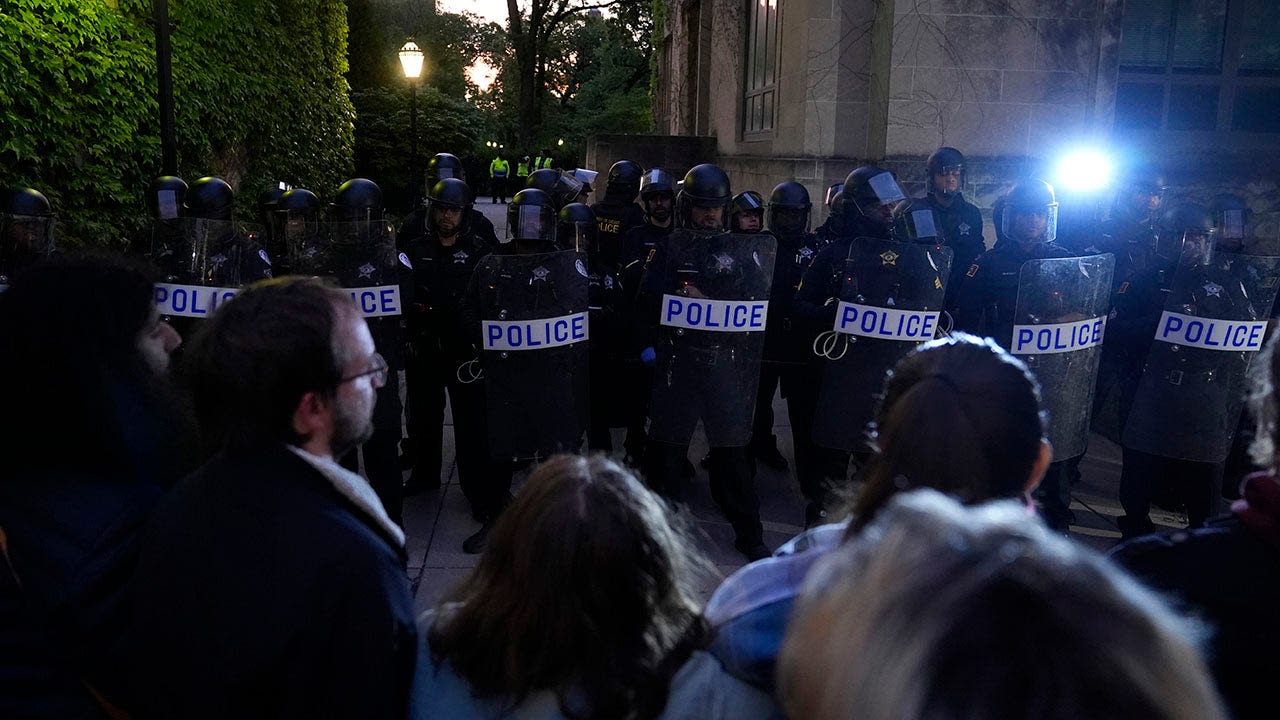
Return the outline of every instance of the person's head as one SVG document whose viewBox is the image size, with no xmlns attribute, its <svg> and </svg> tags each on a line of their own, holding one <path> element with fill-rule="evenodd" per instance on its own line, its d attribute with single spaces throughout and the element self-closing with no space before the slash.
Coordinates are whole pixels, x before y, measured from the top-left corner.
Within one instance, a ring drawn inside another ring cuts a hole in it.
<svg viewBox="0 0 1280 720">
<path fill-rule="evenodd" d="M 616 162 L 610 167 L 605 190 L 605 200 L 612 202 L 629 203 L 634 201 L 640 188 L 641 178 L 644 173 L 639 164 L 629 160 L 624 159 Z"/>
<path fill-rule="evenodd" d="M 1153 165 L 1138 165 L 1128 170 L 1121 179 L 1114 203 L 1114 210 L 1138 222 L 1148 222 L 1156 218 L 1163 205 L 1167 185 L 1163 173 Z"/>
<path fill-rule="evenodd" d="M 759 193 L 753 190 L 747 190 L 734 196 L 732 204 L 730 227 L 731 232 L 748 233 L 759 233 L 763 228 L 764 204 L 763 199 Z M 700 224 L 699 229 L 711 229 Z"/>
<path fill-rule="evenodd" d="M 898 363 L 886 378 L 884 393 L 869 431 L 873 455 L 866 470 L 864 487 L 854 504 L 850 535 L 858 533 L 896 493 L 917 488 L 934 488 L 969 504 L 1007 498 L 1026 498 L 1046 471 L 1053 453 L 1046 439 L 1046 420 L 1038 383 L 1025 365 L 990 340 L 954 332 L 950 337 L 923 344 Z"/>
<path fill-rule="evenodd" d="M 146 205 L 153 219 L 160 220 L 171 220 L 180 217 L 182 207 L 188 187 L 187 183 L 179 177 L 166 175 L 155 178 L 150 185 L 145 198 Z"/>
<path fill-rule="evenodd" d="M 213 447 L 245 450 L 282 443 L 298 446 L 318 455 L 339 456 L 371 435 L 375 391 L 386 382 L 387 365 L 377 353 L 367 326 L 348 294 L 315 278 L 288 277 L 254 283 L 217 309 L 191 342 L 186 359 L 195 408 L 206 443 Z"/>
<path fill-rule="evenodd" d="M 426 187 L 431 188 L 440 180 L 452 178 L 466 182 L 465 171 L 463 164 L 455 155 L 448 153 L 438 153 L 428 161 L 426 173 Z"/>
<path fill-rule="evenodd" d="M 1275 473 L 1280 467 L 1280 437 L 1278 433 L 1280 413 L 1280 396 L 1276 393 L 1280 385 L 1280 352 L 1277 348 L 1280 343 L 1280 333 L 1274 333 L 1249 368 L 1249 388 L 1247 396 L 1249 410 L 1255 425 L 1253 439 L 1249 448 L 1250 457 L 1257 466 Z"/>
<path fill-rule="evenodd" d="M 219 177 L 208 176 L 195 180 L 188 188 L 183 200 L 184 216 L 191 218 L 228 222 L 232 219 L 234 208 L 234 191 L 228 183 Z"/>
<path fill-rule="evenodd" d="M 363 178 L 353 178 L 343 183 L 339 188 L 330 206 L 331 220 L 342 222 L 376 222 L 382 220 L 383 202 L 381 189 L 374 181 Z"/>
<path fill-rule="evenodd" d="M 693 167 L 686 175 L 677 198 L 676 222 L 678 227 L 704 232 L 718 233 L 724 231 L 728 226 L 730 207 L 733 197 L 728 176 L 722 169 L 712 164 L 704 163 Z"/>
<path fill-rule="evenodd" d="M 498 520 L 475 570 L 443 600 L 427 638 L 434 658 L 447 658 L 478 695 L 521 699 L 535 690 L 552 689 L 571 717 L 653 717 L 664 705 L 669 674 L 704 631 L 693 584 L 704 563 L 686 532 L 671 523 L 669 508 L 630 472 L 605 456 L 557 455 L 537 469 Z"/>
<path fill-rule="evenodd" d="M 0 276 L 7 277 L 30 264 L 48 257 L 54 251 L 54 213 L 48 199 L 39 191 L 29 188 L 20 188 L 7 193 L 0 211 Z"/>
<path fill-rule="evenodd" d="M 1217 230 L 1216 240 L 1217 248 L 1227 252 L 1241 252 L 1244 248 L 1247 227 L 1253 212 L 1241 196 L 1229 193 L 1215 195 L 1210 204 Z"/>
<path fill-rule="evenodd" d="M 555 170 L 547 168 L 542 168 L 531 172 L 526 181 L 525 187 L 529 189 L 537 189 L 549 194 L 555 190 L 560 174 Z"/>
<path fill-rule="evenodd" d="M 779 694 L 788 716 L 811 720 L 961 718 L 977 720 L 1080 720 L 1123 717 L 1145 720 L 1185 720 L 1225 717 L 1205 666 L 1191 640 L 1197 630 L 1177 617 L 1156 597 L 1107 560 L 1071 540 L 1055 536 L 1021 506 L 1003 501 L 969 509 L 933 491 L 919 491 L 899 496 L 861 537 L 834 550 L 809 572 L 779 657 Z"/>
<path fill-rule="evenodd" d="M 1005 236 L 1026 249 L 1038 243 L 1051 242 L 1056 238 L 1058 206 L 1053 187 L 1043 180 L 1029 178 L 1020 181 L 1006 194 L 1002 216 L 1003 232 Z"/>
<path fill-rule="evenodd" d="M 303 188 L 294 188 L 284 193 L 276 203 L 274 213 L 274 223 L 283 242 L 291 253 L 297 251 L 296 243 L 314 237 L 318 231 L 318 225 L 322 204 L 319 198 L 310 190 Z"/>
<path fill-rule="evenodd" d="M 571 203 L 560 210 L 557 217 L 556 242 L 561 249 L 585 252 L 595 252 L 597 245 L 598 227 L 595 212 L 588 206 L 582 203 Z"/>
<path fill-rule="evenodd" d="M 962 192 L 965 180 L 965 159 L 962 153 L 954 148 L 943 146 L 934 151 L 927 160 L 928 192 L 937 198 L 947 203 Z"/>
<path fill-rule="evenodd" d="M 517 193 L 512 199 L 507 209 L 507 239 L 527 243 L 556 242 L 556 206 L 550 195 L 535 188 L 528 188 Z"/>
<path fill-rule="evenodd" d="M 177 409 L 165 379 L 170 355 L 183 340 L 160 316 L 157 310 L 153 269 L 115 255 L 88 254 L 58 257 L 19 272 L 0 299 L 0 396 L 9 407 L 22 409 L 0 436 L 6 467 L 59 464 L 108 466 L 129 463 L 141 454 L 173 450 L 146 446 L 181 430 L 171 421 Z M 68 437 L 75 438 L 74 453 L 67 454 Z M 140 468 L 149 474 L 160 468 Z"/>
<path fill-rule="evenodd" d="M 865 165 L 857 168 L 849 174 L 844 183 L 843 197 L 849 213 L 856 213 L 873 227 L 887 232 L 891 225 L 893 211 L 897 204 L 906 197 L 892 172 L 883 169 L 874 165 Z"/>
<path fill-rule="evenodd" d="M 440 180 L 432 186 L 428 194 L 428 227 L 439 237 L 450 238 L 464 232 L 469 221 L 474 200 L 471 190 L 462 180 L 455 178 L 446 178 Z"/>
<path fill-rule="evenodd" d="M 1212 259 L 1217 231 L 1212 215 L 1207 208 L 1195 203 L 1180 201 L 1172 204 L 1164 211 L 1156 222 L 1155 255 L 1163 268 L 1170 269 L 1181 267 L 1186 268 L 1205 265 Z"/>
<path fill-rule="evenodd" d="M 768 225 L 770 230 L 780 237 L 798 236 L 808 232 L 811 217 L 812 203 L 807 189 L 801 183 L 794 181 L 785 181 L 775 186 L 769 198 L 768 211 Z"/>
<path fill-rule="evenodd" d="M 666 227 L 671 223 L 675 199 L 674 189 L 675 185 L 674 178 L 667 172 L 660 168 L 652 168 L 645 172 L 641 179 L 639 192 L 646 215 L 650 223 L 660 227 Z"/>
</svg>

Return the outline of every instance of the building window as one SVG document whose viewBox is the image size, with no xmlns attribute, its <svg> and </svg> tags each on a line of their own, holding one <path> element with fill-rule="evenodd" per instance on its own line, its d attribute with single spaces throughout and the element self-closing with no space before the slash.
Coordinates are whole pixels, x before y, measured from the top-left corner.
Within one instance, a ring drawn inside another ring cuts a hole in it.
<svg viewBox="0 0 1280 720">
<path fill-rule="evenodd" d="M 1280 133 L 1280 4 L 1274 0 L 1125 0 L 1114 128 L 1121 131 L 1178 131 Z"/>
<path fill-rule="evenodd" d="M 748 22 L 745 72 L 743 117 L 744 138 L 754 135 L 771 133 L 775 126 L 777 98 L 777 73 L 779 53 L 779 0 L 750 0 L 747 8 Z"/>
</svg>

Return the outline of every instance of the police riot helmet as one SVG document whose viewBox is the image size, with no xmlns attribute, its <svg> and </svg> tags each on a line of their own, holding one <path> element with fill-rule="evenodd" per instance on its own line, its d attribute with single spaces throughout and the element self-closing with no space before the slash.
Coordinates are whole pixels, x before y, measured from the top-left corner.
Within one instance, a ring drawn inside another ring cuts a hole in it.
<svg viewBox="0 0 1280 720">
<path fill-rule="evenodd" d="M 837 195 L 841 195 L 844 188 L 844 182 L 838 182 L 830 185 L 827 189 L 824 200 L 824 204 L 830 209 L 831 209 Z"/>
<path fill-rule="evenodd" d="M 234 204 L 234 192 L 229 184 L 219 177 L 209 176 L 194 181 L 187 190 L 183 205 L 187 217 L 213 220 L 228 221 L 232 219 Z"/>
<path fill-rule="evenodd" d="M 634 201 L 641 185 L 641 177 L 644 173 L 640 165 L 630 160 L 623 159 L 616 162 L 610 167 L 605 192 L 605 199 L 618 202 L 629 203 Z"/>
<path fill-rule="evenodd" d="M 526 181 L 526 188 L 542 190 L 541 191 L 548 194 L 554 192 L 559 176 L 559 172 L 553 169 L 547 168 L 543 168 L 535 170 L 531 173 Z"/>
<path fill-rule="evenodd" d="M 595 212 L 587 205 L 580 203 L 570 203 L 561 209 L 557 218 L 556 241 L 560 248 L 585 252 L 596 250 L 598 230 Z"/>
<path fill-rule="evenodd" d="M 678 227 L 707 231 L 710 226 L 698 227 L 694 225 L 692 213 L 693 208 L 715 208 L 720 210 L 719 230 L 723 231 L 728 223 L 729 209 L 733 199 L 729 178 L 722 169 L 712 164 L 706 163 L 694 166 L 685 176 L 676 199 L 676 214 Z"/>
<path fill-rule="evenodd" d="M 371 180 L 363 178 L 355 178 L 347 181 L 340 186 L 330 206 L 334 219 L 342 221 L 369 221 L 382 219 L 382 192 L 377 184 Z"/>
<path fill-rule="evenodd" d="M 941 224 L 933 208 L 927 201 L 912 201 L 899 205 L 894 215 L 894 236 L 899 239 L 916 243 L 938 245 L 944 243 L 940 230 Z"/>
<path fill-rule="evenodd" d="M 1241 196 L 1229 193 L 1224 193 L 1215 196 L 1210 203 L 1210 208 L 1213 214 L 1218 233 L 1217 241 L 1224 249 L 1239 250 L 1243 245 L 1246 235 L 1246 228 L 1252 216 L 1252 211 Z"/>
<path fill-rule="evenodd" d="M 427 200 L 427 221 L 430 228 L 439 234 L 438 220 L 434 211 L 439 208 L 460 209 L 459 226 L 450 229 L 454 232 L 464 232 L 469 225 L 471 212 L 474 201 L 474 196 L 468 185 L 459 178 L 443 178 L 438 181 L 429 189 Z"/>
<path fill-rule="evenodd" d="M 893 173 L 875 165 L 865 165 L 857 168 L 847 176 L 842 193 L 844 198 L 846 211 L 851 204 L 866 219 L 878 225 L 886 227 L 891 225 L 893 207 L 906 196 Z"/>
<path fill-rule="evenodd" d="M 181 214 L 181 210 L 188 187 L 187 183 L 177 176 L 166 175 L 157 177 L 151 182 L 145 199 L 149 211 L 154 219 L 162 220 L 177 219 Z"/>
<path fill-rule="evenodd" d="M 33 261 L 50 255 L 54 249 L 54 217 L 51 205 L 46 197 L 38 191 L 30 188 L 19 188 L 6 193 L 0 225 L 0 273 L 5 276 Z"/>
<path fill-rule="evenodd" d="M 1124 172 L 1118 185 L 1118 189 L 1112 210 L 1121 209 L 1133 216 L 1151 218 L 1159 211 L 1163 204 L 1167 188 L 1165 176 L 1156 166 L 1148 164 L 1138 164 Z"/>
<path fill-rule="evenodd" d="M 944 146 L 934 151 L 927 160 L 927 186 L 931 194 L 935 193 L 944 197 L 950 198 L 960 193 L 964 187 L 966 164 L 964 155 L 955 148 Z M 958 182 L 954 189 L 937 187 L 936 176 L 940 174 L 950 174 L 958 172 Z"/>
<path fill-rule="evenodd" d="M 552 199 L 557 210 L 576 201 L 586 187 L 585 183 L 574 174 L 567 172 L 558 173 L 555 184 L 550 193 Z"/>
<path fill-rule="evenodd" d="M 556 211 L 552 197 L 545 191 L 535 188 L 527 188 L 515 194 L 507 208 L 507 225 L 506 236 L 509 240 L 554 242 L 556 238 Z"/>
<path fill-rule="evenodd" d="M 640 180 L 639 193 L 642 200 L 653 194 L 666 193 L 674 199 L 675 191 L 675 181 L 671 174 L 661 168 L 652 168 L 644 172 Z"/>
<path fill-rule="evenodd" d="M 318 232 L 317 224 L 322 206 L 320 199 L 310 190 L 303 188 L 294 188 L 284 192 L 276 202 L 272 214 L 273 222 L 271 223 L 273 236 L 276 242 L 284 245 L 287 252 L 294 253 L 299 249 L 293 246 L 293 242 L 310 237 Z"/>
<path fill-rule="evenodd" d="M 322 204 L 319 198 L 310 190 L 303 188 L 294 188 L 284 192 L 276 203 L 275 211 L 300 215 L 312 219 L 318 216 Z"/>
<path fill-rule="evenodd" d="M 1017 182 L 1005 197 L 1001 217 L 1002 231 L 1005 236 L 1018 243 L 1051 242 L 1056 238 L 1058 207 L 1053 187 L 1047 182 L 1034 178 L 1027 178 Z"/>
<path fill-rule="evenodd" d="M 764 227 L 764 200 L 759 192 L 752 190 L 746 190 L 734 196 L 731 207 L 730 227 L 731 231 L 753 233 L 762 231 Z M 753 222 L 749 225 L 744 223 L 744 218 L 753 218 Z"/>
<path fill-rule="evenodd" d="M 785 235 L 796 235 L 808 232 L 810 221 L 812 205 L 808 191 L 803 184 L 795 181 L 785 181 L 775 186 L 770 196 L 768 206 L 769 213 L 768 226 L 775 233 Z"/>
<path fill-rule="evenodd" d="M 1217 231 L 1212 213 L 1204 206 L 1190 202 L 1178 202 L 1173 204 L 1162 213 L 1156 223 L 1155 255 L 1169 266 L 1176 264 L 1182 266 L 1203 265 L 1211 260 Z"/>
<path fill-rule="evenodd" d="M 434 187 L 437 181 L 447 178 L 454 178 L 466 182 L 465 171 L 462 163 L 455 155 L 441 152 L 435 155 L 428 161 L 426 173 L 427 184 L 428 188 Z"/>
</svg>

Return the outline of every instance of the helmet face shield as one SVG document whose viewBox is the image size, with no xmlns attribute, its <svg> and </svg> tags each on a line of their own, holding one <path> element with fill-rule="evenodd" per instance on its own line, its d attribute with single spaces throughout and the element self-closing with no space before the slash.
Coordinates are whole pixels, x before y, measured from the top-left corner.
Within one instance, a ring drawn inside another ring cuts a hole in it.
<svg viewBox="0 0 1280 720">
<path fill-rule="evenodd" d="M 931 190 L 945 197 L 951 197 L 959 193 L 963 187 L 965 180 L 965 167 L 963 163 L 941 165 L 930 173 L 929 182 Z"/>
<path fill-rule="evenodd" d="M 1056 237 L 1058 214 L 1058 204 L 1054 202 L 1046 205 L 1006 205 L 1003 210 L 1002 223 L 1002 231 L 1006 237 L 1022 244 L 1041 242 L 1052 242 Z"/>
<path fill-rule="evenodd" d="M 163 189 L 155 192 L 156 208 L 156 218 L 164 220 L 179 218 L 181 207 L 181 200 L 176 190 L 168 189 Z"/>
<path fill-rule="evenodd" d="M 769 211 L 769 229 L 779 234 L 786 235 L 797 235 L 807 233 L 809 229 L 811 212 L 808 208 L 800 207 L 775 206 L 771 205 Z"/>
<path fill-rule="evenodd" d="M 884 172 L 873 176 L 868 181 L 868 186 L 880 204 L 894 204 L 906 198 L 905 193 L 891 172 Z"/>
<path fill-rule="evenodd" d="M 561 221 L 556 230 L 556 241 L 563 249 L 583 252 L 594 251 L 596 247 L 596 241 L 598 229 L 595 223 L 584 220 L 576 220 L 572 221 Z"/>
<path fill-rule="evenodd" d="M 1155 255 L 1165 261 L 1166 266 L 1189 267 L 1207 264 L 1212 258 L 1216 231 L 1194 227 L 1182 229 L 1161 229 L 1156 236 Z"/>
<path fill-rule="evenodd" d="M 508 239 L 534 241 L 555 241 L 555 222 L 554 211 L 550 206 L 538 205 L 519 205 L 513 204 L 508 206 L 508 225 L 506 235 Z"/>
<path fill-rule="evenodd" d="M 929 208 L 919 208 L 903 212 L 899 219 L 899 231 L 909 242 L 930 243 L 941 243 L 941 237 L 938 229 L 939 224 L 933 210 Z"/>
<path fill-rule="evenodd" d="M 53 216 L 6 214 L 3 218 L 3 245 L 17 256 L 42 257 L 51 254 L 54 248 L 54 228 L 55 222 Z"/>
<path fill-rule="evenodd" d="M 829 208 L 831 207 L 837 196 L 841 194 L 844 188 L 844 183 L 836 183 L 827 188 L 824 204 Z"/>
</svg>

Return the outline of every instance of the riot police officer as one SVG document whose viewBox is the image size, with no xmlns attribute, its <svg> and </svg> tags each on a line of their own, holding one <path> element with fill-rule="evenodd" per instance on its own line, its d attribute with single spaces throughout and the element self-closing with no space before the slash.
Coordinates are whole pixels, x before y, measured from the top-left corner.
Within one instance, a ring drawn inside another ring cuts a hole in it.
<svg viewBox="0 0 1280 720">
<path fill-rule="evenodd" d="M 640 196 L 645 215 L 644 223 L 628 231 L 623 239 L 620 280 L 623 291 L 619 300 L 619 312 L 622 325 L 629 330 L 640 325 L 637 313 L 637 296 L 642 278 L 659 245 L 674 229 L 675 179 L 662 168 L 652 168 L 644 172 L 640 182 Z M 644 346 L 635 332 L 628 332 L 625 360 L 620 367 L 624 388 L 622 402 L 627 428 L 625 444 L 628 464 L 640 468 L 648 443 L 645 427 L 652 384 L 652 370 L 637 360 Z"/>
<path fill-rule="evenodd" d="M 750 234 L 764 231 L 764 202 L 761 194 L 753 190 L 746 190 L 734 196 L 731 209 L 730 232 Z"/>
<path fill-rule="evenodd" d="M 153 180 L 148 189 L 145 200 L 151 221 L 151 233 L 146 237 L 141 239 L 130 249 L 133 254 L 151 257 L 161 255 L 169 248 L 176 246 L 182 237 L 182 225 L 180 220 L 183 202 L 188 188 L 187 183 L 177 176 L 159 176 Z"/>
<path fill-rule="evenodd" d="M 1119 498 L 1126 514 L 1118 520 L 1125 538 L 1155 530 L 1147 511 L 1158 488 L 1167 491 L 1176 503 L 1185 505 L 1190 526 L 1197 527 L 1213 512 L 1227 448 L 1241 408 L 1240 388 L 1253 352 L 1203 348 L 1194 344 L 1189 332 L 1179 345 L 1165 336 L 1175 323 L 1161 319 L 1171 313 L 1207 320 L 1222 319 L 1256 320 L 1261 316 L 1253 301 L 1262 298 L 1266 286 L 1274 296 L 1275 270 L 1259 274 L 1264 265 L 1249 265 L 1255 272 L 1245 272 L 1240 263 L 1248 265 L 1247 258 L 1214 257 L 1215 224 L 1207 208 L 1191 203 L 1177 203 L 1161 214 L 1149 268 L 1132 271 L 1118 289 L 1104 347 L 1099 396 L 1101 410 L 1114 403 L 1124 460 Z M 1249 291 L 1241 282 L 1251 275 L 1258 275 Z"/>
<path fill-rule="evenodd" d="M 409 259 L 402 253 L 398 253 L 393 235 L 385 220 L 381 189 L 372 180 L 354 177 L 341 185 L 329 207 L 328 251 L 314 271 L 335 277 L 342 287 L 356 289 L 395 286 L 400 294 L 402 304 L 411 296 Z M 361 307 L 379 352 L 388 364 L 387 383 L 377 390 L 373 436 L 357 449 L 363 456 L 366 476 L 392 519 L 400 523 L 402 498 L 402 477 L 397 459 L 401 430 L 401 404 L 399 394 L 398 371 L 405 368 L 402 308 L 397 308 L 394 315 L 378 312 L 372 315 Z M 357 470 L 357 452 L 352 451 L 341 461 L 348 469 Z"/>
<path fill-rule="evenodd" d="M 835 183 L 828 187 L 824 201 L 825 206 L 828 212 L 827 216 L 821 225 L 815 230 L 815 234 L 824 245 L 830 243 L 843 234 L 843 217 L 844 197 L 843 193 L 844 182 Z"/>
<path fill-rule="evenodd" d="M 966 162 L 962 153 L 954 148 L 944 146 L 937 149 L 929 156 L 926 167 L 928 192 L 922 200 L 933 211 L 940 224 L 939 228 L 945 245 L 953 250 L 952 274 L 948 284 L 949 302 L 958 290 L 968 266 L 985 251 L 981 211 L 962 196 L 966 180 Z"/>
<path fill-rule="evenodd" d="M 603 199 L 591 206 L 598 223 L 599 259 L 611 268 L 611 272 L 617 273 L 622 268 L 623 248 L 623 238 L 633 228 L 645 223 L 645 212 L 634 202 L 639 192 L 643 170 L 637 163 L 624 159 L 613 164 L 609 171 Z"/>
<path fill-rule="evenodd" d="M 287 258 L 287 250 L 283 242 L 283 238 L 275 236 L 272 220 L 277 202 L 292 186 L 283 182 L 277 182 L 264 189 L 257 197 L 256 207 L 258 216 L 258 222 L 262 225 L 263 230 L 261 243 L 273 261 L 273 273 L 283 275 L 289 272 L 287 260 L 282 264 L 281 260 Z"/>
<path fill-rule="evenodd" d="M 410 348 L 407 379 L 410 402 L 408 453 L 415 461 L 406 492 L 439 487 L 446 392 L 452 406 L 459 485 L 471 505 L 473 518 L 482 523 L 492 519 L 506 503 L 506 485 L 510 472 L 493 462 L 487 450 L 484 385 L 475 372 L 475 352 L 463 308 L 471 280 L 479 261 L 498 246 L 473 232 L 469 222 L 474 199 L 471 189 L 458 177 L 445 177 L 431 186 L 427 197 L 425 233 L 411 239 L 404 245 L 413 265 L 414 297 L 407 314 Z"/>
<path fill-rule="evenodd" d="M 48 257 L 54 252 L 54 215 L 48 199 L 39 191 L 29 188 L 20 188 L 8 192 L 4 201 L 3 212 L 0 216 L 0 286 L 7 286 L 12 275 L 28 265 Z"/>
<path fill-rule="evenodd" d="M 439 180 L 452 178 L 466 182 L 466 174 L 463 164 L 455 155 L 448 153 L 438 153 L 428 161 L 426 173 L 426 186 L 429 192 Z M 499 243 L 493 223 L 481 212 L 472 207 L 467 222 L 469 232 L 491 247 Z M 426 201 L 406 218 L 397 235 L 398 239 L 402 246 L 410 241 L 421 237 L 425 231 L 426 209 Z"/>
<path fill-rule="evenodd" d="M 526 189 L 536 189 L 546 194 L 549 199 L 555 212 L 566 205 L 577 201 L 584 187 L 584 183 L 572 174 L 545 168 L 532 172 L 526 183 Z"/>
<path fill-rule="evenodd" d="M 696 423 L 701 418 L 711 446 L 709 473 L 712 495 L 735 530 L 735 548 L 751 560 L 767 556 L 747 445 L 757 381 L 761 333 L 682 330 L 660 321 L 662 307 L 674 297 L 719 298 L 767 297 L 775 241 L 767 235 L 748 236 L 726 234 L 732 197 L 728 176 L 715 165 L 701 164 L 689 170 L 676 203 L 676 220 L 681 230 L 657 247 L 642 282 L 640 303 L 643 334 L 648 340 L 641 359 L 656 366 L 650 428 L 651 443 L 646 458 L 648 481 L 667 497 L 678 500 L 689 444 Z"/>
<path fill-rule="evenodd" d="M 191 256 L 155 258 L 158 264 L 170 275 L 186 282 L 221 287 L 236 287 L 272 276 L 272 265 L 266 251 L 252 234 L 241 232 L 233 223 L 234 191 L 222 178 L 210 176 L 195 180 L 184 195 L 183 213 L 188 231 L 197 233 L 188 239 L 195 245 Z"/>
<path fill-rule="evenodd" d="M 1133 271 L 1141 272 L 1146 266 L 1149 256 L 1156 244 L 1156 222 L 1160 218 L 1166 190 L 1166 182 L 1162 173 L 1153 166 L 1141 165 L 1130 169 L 1121 182 L 1107 218 L 1102 222 L 1096 242 L 1085 250 L 1089 252 L 1109 252 L 1116 256 L 1116 270 L 1113 282 L 1117 288 Z"/>
<path fill-rule="evenodd" d="M 1031 259 L 1071 257 L 1073 253 L 1055 243 L 1058 205 L 1052 186 L 1042 180 L 1030 178 L 1018 182 L 1007 195 L 1001 215 L 995 220 L 1001 224 L 1008 241 L 981 255 L 968 266 L 960 289 L 955 293 L 953 314 L 956 328 L 982 336 L 989 336 L 1008 348 L 1014 323 L 1020 269 Z"/>
</svg>

